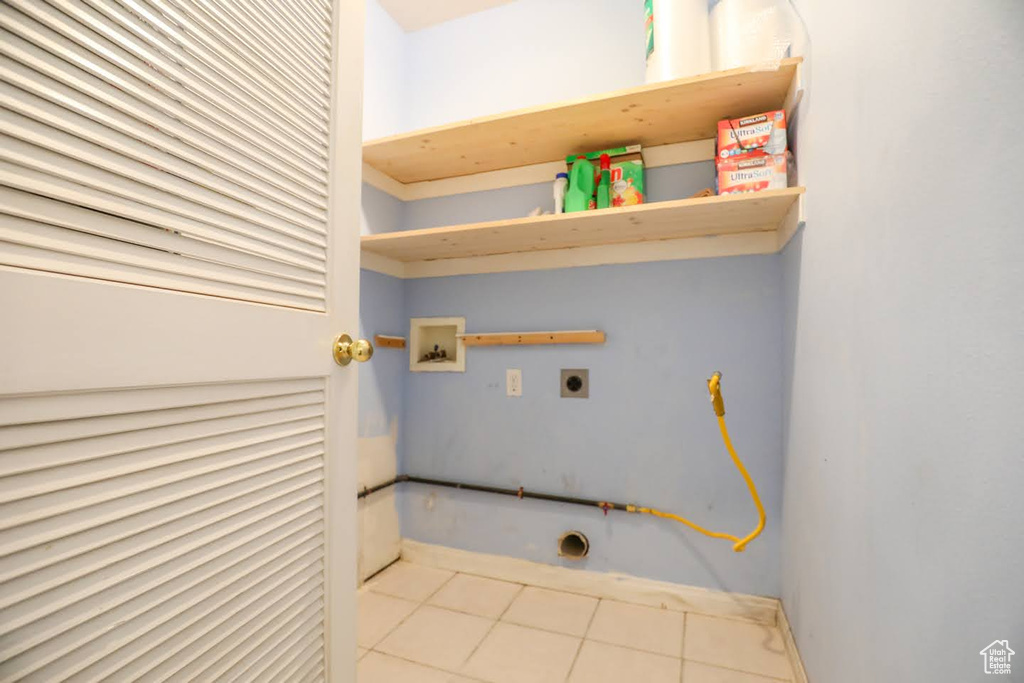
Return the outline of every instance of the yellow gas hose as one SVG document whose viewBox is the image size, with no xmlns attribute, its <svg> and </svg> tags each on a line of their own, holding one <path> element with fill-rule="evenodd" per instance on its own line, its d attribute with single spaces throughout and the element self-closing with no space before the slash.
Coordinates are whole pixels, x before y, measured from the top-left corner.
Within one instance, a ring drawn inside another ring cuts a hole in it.
<svg viewBox="0 0 1024 683">
<path fill-rule="evenodd" d="M 626 511 L 653 515 L 661 518 L 674 520 L 710 537 L 729 540 L 734 542 L 733 548 L 734 552 L 743 552 L 748 543 L 761 534 L 765 525 L 765 511 L 753 481 L 733 447 L 724 418 L 724 402 L 722 398 L 720 387 L 721 373 L 717 372 L 708 381 L 708 387 L 712 402 L 724 443 L 733 461 L 746 483 L 759 514 L 759 521 L 757 526 L 752 532 L 742 539 L 730 534 L 710 531 L 691 521 L 677 515 L 650 508 L 628 505 Z"/>
</svg>

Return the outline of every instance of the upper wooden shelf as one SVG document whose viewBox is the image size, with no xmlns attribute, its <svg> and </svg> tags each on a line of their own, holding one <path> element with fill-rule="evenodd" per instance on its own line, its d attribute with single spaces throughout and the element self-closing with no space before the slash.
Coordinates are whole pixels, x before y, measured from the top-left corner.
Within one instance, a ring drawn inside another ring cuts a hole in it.
<svg viewBox="0 0 1024 683">
<path fill-rule="evenodd" d="M 652 84 L 571 101 L 515 111 L 407 133 L 366 142 L 363 147 L 363 162 L 402 183 L 428 181 L 555 161 L 573 153 L 639 143 L 646 147 L 714 138 L 720 119 L 785 108 L 794 96 L 798 65 L 802 58 L 784 59 L 777 71 L 759 71 L 743 68 Z"/>
<path fill-rule="evenodd" d="M 752 193 L 685 199 L 618 208 L 522 218 L 481 223 L 367 235 L 361 238 L 362 249 L 406 264 L 411 262 L 603 245 L 619 244 L 702 236 L 771 231 L 779 231 L 786 216 L 805 190 L 801 187 Z"/>
</svg>

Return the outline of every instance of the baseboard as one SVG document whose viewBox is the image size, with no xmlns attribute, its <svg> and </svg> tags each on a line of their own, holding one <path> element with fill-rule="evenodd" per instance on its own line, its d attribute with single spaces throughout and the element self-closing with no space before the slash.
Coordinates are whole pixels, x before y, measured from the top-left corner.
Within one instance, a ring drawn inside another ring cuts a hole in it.
<svg viewBox="0 0 1024 683">
<path fill-rule="evenodd" d="M 730 593 L 613 573 L 605 573 L 543 564 L 517 558 L 479 553 L 402 539 L 402 558 L 415 563 L 492 578 L 596 597 L 614 599 L 680 611 L 747 620 L 776 626 L 780 610 L 778 599 L 742 594 Z"/>
<path fill-rule="evenodd" d="M 779 600 L 778 607 L 778 627 L 781 632 L 793 674 L 794 683 L 808 683 L 808 679 L 792 631 L 788 618 L 785 612 L 783 604 Z"/>
</svg>

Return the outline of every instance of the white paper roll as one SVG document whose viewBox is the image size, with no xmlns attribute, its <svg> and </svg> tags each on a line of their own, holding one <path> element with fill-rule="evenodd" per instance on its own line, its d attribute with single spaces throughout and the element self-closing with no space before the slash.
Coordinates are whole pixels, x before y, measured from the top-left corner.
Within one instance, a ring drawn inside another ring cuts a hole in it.
<svg viewBox="0 0 1024 683">
<path fill-rule="evenodd" d="M 710 16 L 710 30 L 711 66 L 715 71 L 750 66 L 770 66 L 789 54 L 791 39 L 790 18 L 784 3 L 777 0 L 721 0 L 712 8 Z"/>
<path fill-rule="evenodd" d="M 646 82 L 651 83 L 710 72 L 709 21 L 707 0 L 653 0 L 654 50 L 647 60 Z"/>
</svg>

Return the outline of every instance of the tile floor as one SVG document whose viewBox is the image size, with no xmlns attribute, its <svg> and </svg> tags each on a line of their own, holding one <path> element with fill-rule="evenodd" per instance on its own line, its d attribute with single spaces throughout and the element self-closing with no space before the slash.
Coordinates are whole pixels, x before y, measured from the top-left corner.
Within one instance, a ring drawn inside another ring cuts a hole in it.
<svg viewBox="0 0 1024 683">
<path fill-rule="evenodd" d="M 624 683 L 777 683 L 793 679 L 778 628 L 743 621 L 661 609 L 506 582 L 402 562 L 398 562 L 368 582 L 359 592 L 358 683 Z"/>
</svg>

